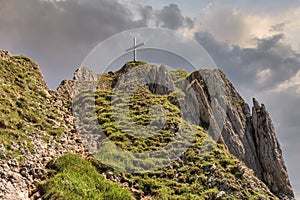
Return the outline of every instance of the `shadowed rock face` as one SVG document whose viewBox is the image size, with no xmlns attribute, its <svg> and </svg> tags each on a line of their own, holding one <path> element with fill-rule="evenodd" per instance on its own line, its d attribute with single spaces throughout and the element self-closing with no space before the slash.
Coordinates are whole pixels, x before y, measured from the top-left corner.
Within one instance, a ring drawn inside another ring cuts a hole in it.
<svg viewBox="0 0 300 200">
<path fill-rule="evenodd" d="M 219 139 L 225 143 L 229 151 L 242 161 L 255 172 L 256 176 L 266 183 L 270 190 L 279 196 L 285 195 L 289 198 L 293 198 L 294 196 L 288 176 L 287 170 L 283 158 L 281 148 L 277 139 L 273 124 L 268 112 L 263 104 L 261 106 L 254 98 L 253 101 L 252 115 L 249 106 L 241 97 L 230 82 L 220 70 L 199 70 L 191 74 L 188 78 L 190 82 L 202 83 L 202 88 L 195 85 L 194 88 L 197 91 L 200 108 L 199 109 L 201 114 L 200 119 L 202 124 L 217 124 L 222 131 L 222 135 Z M 224 120 L 217 119 L 213 110 L 220 110 L 227 114 Z M 210 85 L 209 79 L 215 78 L 219 76 L 219 80 Z M 210 94 L 212 92 L 222 94 L 218 96 Z M 216 101 L 220 103 L 211 103 Z M 218 107 L 215 105 L 224 105 Z"/>
</svg>

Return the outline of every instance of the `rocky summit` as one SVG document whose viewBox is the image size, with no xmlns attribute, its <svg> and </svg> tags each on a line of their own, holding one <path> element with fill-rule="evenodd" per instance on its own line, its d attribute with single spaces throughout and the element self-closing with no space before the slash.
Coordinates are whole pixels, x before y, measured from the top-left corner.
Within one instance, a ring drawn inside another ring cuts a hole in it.
<svg viewBox="0 0 300 200">
<path fill-rule="evenodd" d="M 0 51 L 0 180 L 0 199 L 145 199 L 293 199 L 294 195 L 291 186 L 280 147 L 271 118 L 265 106 L 254 99 L 252 109 L 238 93 L 222 71 L 215 69 L 201 69 L 190 74 L 182 70 L 169 71 L 165 66 L 156 66 L 140 61 L 128 62 L 116 72 L 97 74 L 85 67 L 81 67 L 75 72 L 73 80 L 63 80 L 55 92 L 48 88 L 37 64 L 23 56 L 13 56 L 5 51 Z"/>
</svg>

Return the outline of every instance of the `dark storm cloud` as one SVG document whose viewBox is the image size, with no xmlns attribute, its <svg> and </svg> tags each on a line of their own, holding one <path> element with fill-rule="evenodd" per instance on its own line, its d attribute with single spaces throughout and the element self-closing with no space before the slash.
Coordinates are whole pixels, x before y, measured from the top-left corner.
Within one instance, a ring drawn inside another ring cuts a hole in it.
<svg viewBox="0 0 300 200">
<path fill-rule="evenodd" d="M 69 77 L 78 66 L 89 51 L 99 42 L 114 34 L 126 29 L 135 27 L 136 25 L 132 19 L 131 12 L 123 6 L 115 1 L 108 0 L 96 1 L 89 0 L 81 1 L 78 0 L 54 2 L 33 0 L 8 0 L 0 0 L 0 48 L 11 51 L 16 54 L 23 54 L 27 55 L 39 63 L 49 83 L 52 87 L 58 84 L 64 78 Z"/>
<path fill-rule="evenodd" d="M 178 6 L 174 4 L 170 4 L 169 6 L 165 6 L 160 12 L 158 15 L 158 17 L 159 21 L 163 22 L 163 27 L 173 29 L 177 29 L 182 26 L 187 22 L 188 24 L 192 24 L 192 23 L 191 19 L 183 17 L 180 10 L 179 10 Z"/>
<path fill-rule="evenodd" d="M 138 27 L 144 27 L 150 25 L 151 23 L 155 26 L 176 29 L 184 25 L 192 26 L 192 19 L 183 17 L 177 5 L 173 4 L 166 6 L 161 10 L 154 10 L 149 6 L 144 7 L 140 6 L 140 9 L 133 10 L 115 0 L 68 0 L 64 1 L 16 0 L 0 0 L 0 48 L 4 50 L 9 50 L 14 54 L 24 54 L 30 57 L 39 63 L 49 85 L 53 88 L 63 79 L 69 77 L 81 63 L 87 54 L 100 42 L 118 32 Z M 134 14 L 140 15 L 142 19 L 136 20 L 134 19 Z"/>
<path fill-rule="evenodd" d="M 139 22 L 144 22 L 141 24 L 146 24 L 149 26 L 154 26 L 163 28 L 167 28 L 171 29 L 176 30 L 182 27 L 193 27 L 194 23 L 194 22 L 191 18 L 183 16 L 181 11 L 177 5 L 175 4 L 171 4 L 167 6 L 165 6 L 160 10 L 156 10 L 154 9 L 150 6 L 141 6 L 139 7 L 139 11 L 142 17 Z"/>
</svg>

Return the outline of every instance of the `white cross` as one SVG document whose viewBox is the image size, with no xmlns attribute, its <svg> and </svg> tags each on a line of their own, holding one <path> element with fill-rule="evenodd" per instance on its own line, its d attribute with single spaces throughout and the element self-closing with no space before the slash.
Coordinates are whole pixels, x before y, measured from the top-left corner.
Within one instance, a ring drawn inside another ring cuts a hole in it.
<svg viewBox="0 0 300 200">
<path fill-rule="evenodd" d="M 134 63 L 137 59 L 137 48 L 141 46 L 145 45 L 145 43 L 143 43 L 136 45 L 136 37 L 134 37 L 133 40 L 134 46 L 126 50 L 126 52 L 133 51 L 134 55 L 133 59 Z"/>
</svg>

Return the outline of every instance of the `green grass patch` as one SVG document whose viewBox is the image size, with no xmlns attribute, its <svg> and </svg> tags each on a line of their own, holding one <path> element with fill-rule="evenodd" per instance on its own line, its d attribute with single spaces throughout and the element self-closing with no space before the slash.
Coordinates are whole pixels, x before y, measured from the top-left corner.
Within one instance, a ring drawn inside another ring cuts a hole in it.
<svg viewBox="0 0 300 200">
<path fill-rule="evenodd" d="M 67 200 L 77 200 L 75 199 L 88 200 L 95 199 L 100 200 L 104 199 L 123 200 L 130 200 L 135 199 L 132 193 L 128 190 L 121 188 L 117 183 L 113 183 L 106 180 L 98 174 L 97 169 L 87 160 L 83 158 L 78 155 L 71 154 L 67 154 L 49 163 L 48 166 L 51 169 L 54 176 L 46 180 L 40 187 L 42 193 L 43 199 L 56 200 L 56 199 Z"/>
</svg>

